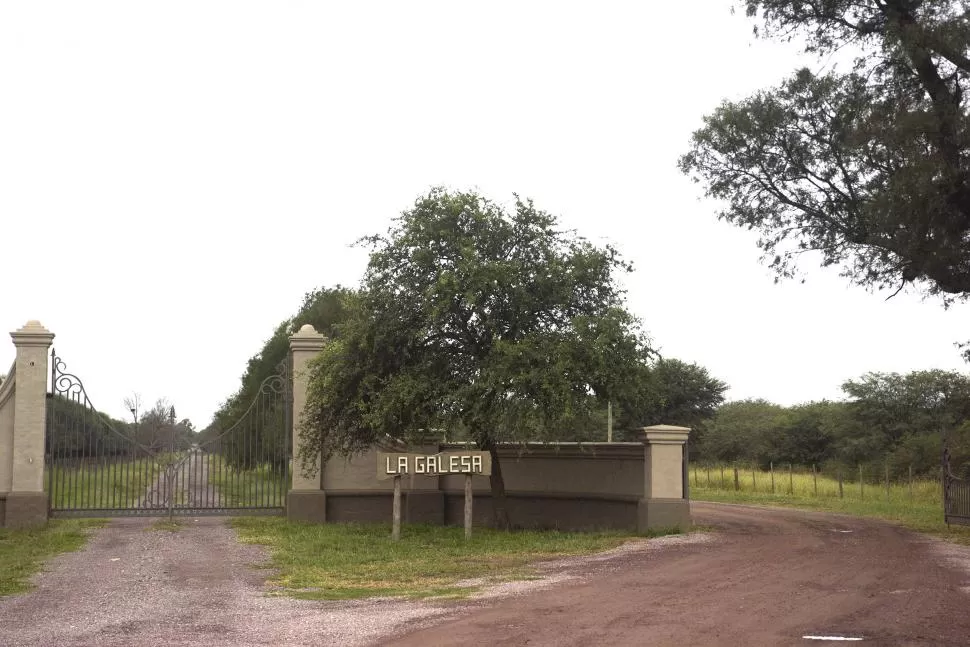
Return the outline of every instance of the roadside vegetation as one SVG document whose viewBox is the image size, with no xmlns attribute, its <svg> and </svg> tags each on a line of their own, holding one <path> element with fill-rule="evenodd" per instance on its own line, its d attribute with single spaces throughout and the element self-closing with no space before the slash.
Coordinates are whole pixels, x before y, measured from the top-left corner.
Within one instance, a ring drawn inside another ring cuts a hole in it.
<svg viewBox="0 0 970 647">
<path fill-rule="evenodd" d="M 733 466 L 714 465 L 692 467 L 690 471 L 690 492 L 692 500 L 763 505 L 775 505 L 877 518 L 896 522 L 908 528 L 962 544 L 970 545 L 970 527 L 955 525 L 949 527 L 944 523 L 941 484 L 939 480 L 927 479 L 890 483 L 888 489 L 885 483 L 843 480 L 840 493 L 839 479 L 824 475 L 801 472 L 774 471 L 774 487 L 772 487 L 772 472 L 747 468 L 737 470 L 738 478 L 735 484 Z"/>
<path fill-rule="evenodd" d="M 83 547 L 91 529 L 101 527 L 106 521 L 97 519 L 67 519 L 50 521 L 43 528 L 20 530 L 0 529 L 0 596 L 7 596 L 26 592 L 31 589 L 30 578 L 42 569 L 44 563 L 51 558 L 62 553 L 75 551 Z"/>
<path fill-rule="evenodd" d="M 536 577 L 535 562 L 551 558 L 589 554 L 613 548 L 644 535 L 616 532 L 573 533 L 550 531 L 501 531 L 477 527 L 471 540 L 465 540 L 462 528 L 421 525 L 406 525 L 398 542 L 389 541 L 390 526 L 386 524 L 314 524 L 294 523 L 275 517 L 243 517 L 230 521 L 242 542 L 268 546 L 271 556 L 270 567 L 279 570 L 269 583 L 278 586 L 281 594 L 303 599 L 343 599 L 390 596 L 415 598 L 434 597 L 463 597 L 479 589 L 479 585 L 461 586 L 463 580 L 479 580 L 484 583 Z M 673 534 L 673 530 L 649 535 Z"/>
</svg>

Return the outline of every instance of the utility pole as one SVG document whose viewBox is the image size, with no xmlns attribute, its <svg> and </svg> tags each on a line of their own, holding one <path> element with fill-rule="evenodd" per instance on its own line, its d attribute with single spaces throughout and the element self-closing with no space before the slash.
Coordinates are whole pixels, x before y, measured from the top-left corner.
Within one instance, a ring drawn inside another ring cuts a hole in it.
<svg viewBox="0 0 970 647">
<path fill-rule="evenodd" d="M 607 422 L 607 434 L 608 436 L 607 441 L 611 443 L 613 440 L 613 431 L 612 408 L 612 400 L 608 401 Z"/>
</svg>

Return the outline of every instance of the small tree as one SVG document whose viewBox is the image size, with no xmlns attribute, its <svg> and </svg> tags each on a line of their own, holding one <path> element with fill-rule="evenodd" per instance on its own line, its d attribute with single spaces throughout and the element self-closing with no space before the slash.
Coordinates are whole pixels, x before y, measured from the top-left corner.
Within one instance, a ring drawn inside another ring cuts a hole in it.
<svg viewBox="0 0 970 647">
<path fill-rule="evenodd" d="M 502 473 L 497 451 L 499 441 L 551 439 L 577 418 L 589 415 L 591 407 L 631 389 L 636 369 L 652 352 L 634 317 L 625 310 L 613 273 L 630 270 L 612 247 L 598 248 L 571 232 L 560 231 L 554 217 L 517 198 L 512 214 L 475 193 L 452 193 L 436 188 L 395 221 L 387 235 L 363 239 L 372 250 L 360 297 L 345 323 L 334 327 L 336 338 L 310 366 L 307 406 L 301 427 L 303 471 L 311 473 L 317 456 L 348 455 L 366 450 L 384 436 L 414 441 L 431 430 L 447 429 L 450 437 L 466 437 L 492 456 L 491 488 L 497 526 L 509 527 Z"/>
</svg>

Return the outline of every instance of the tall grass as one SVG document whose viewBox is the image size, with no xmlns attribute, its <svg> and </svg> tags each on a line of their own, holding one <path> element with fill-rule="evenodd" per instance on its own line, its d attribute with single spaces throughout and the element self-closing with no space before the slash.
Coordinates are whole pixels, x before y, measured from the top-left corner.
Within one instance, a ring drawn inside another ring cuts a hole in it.
<svg viewBox="0 0 970 647">
<path fill-rule="evenodd" d="M 54 509 L 117 509 L 134 507 L 145 494 L 148 488 L 164 470 L 155 460 L 148 458 L 126 461 L 82 462 L 76 465 L 48 465 L 45 471 L 44 489 L 51 497 L 51 504 Z"/>
<path fill-rule="evenodd" d="M 737 488 L 735 484 L 735 466 L 713 466 L 692 466 L 690 470 L 690 486 L 703 489 L 817 498 L 837 498 L 864 501 L 882 500 L 891 502 L 908 503 L 922 502 L 938 505 L 942 511 L 942 486 L 940 480 L 923 478 L 901 481 L 889 482 L 887 490 L 885 479 L 879 482 L 860 480 L 857 472 L 843 474 L 841 491 L 838 478 L 809 471 L 803 468 L 792 468 L 790 472 L 788 466 L 771 471 L 748 468 L 737 468 Z"/>
<path fill-rule="evenodd" d="M 283 507 L 291 480 L 291 475 L 289 469 L 285 475 L 273 470 L 269 464 L 262 464 L 250 469 L 238 469 L 233 467 L 219 455 L 211 454 L 207 456 L 208 466 L 208 482 L 216 488 L 221 507 Z"/>
</svg>

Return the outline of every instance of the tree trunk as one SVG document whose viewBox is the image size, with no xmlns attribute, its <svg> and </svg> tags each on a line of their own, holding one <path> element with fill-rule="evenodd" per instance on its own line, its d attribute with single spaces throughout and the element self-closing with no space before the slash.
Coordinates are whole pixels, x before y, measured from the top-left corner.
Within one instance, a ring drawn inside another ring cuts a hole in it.
<svg viewBox="0 0 970 647">
<path fill-rule="evenodd" d="M 496 447 L 490 440 L 487 444 L 487 449 L 490 454 L 492 462 L 492 472 L 490 477 L 491 495 L 493 507 L 493 515 L 496 528 L 507 530 L 511 528 L 510 518 L 508 514 L 504 480 Z"/>
</svg>

